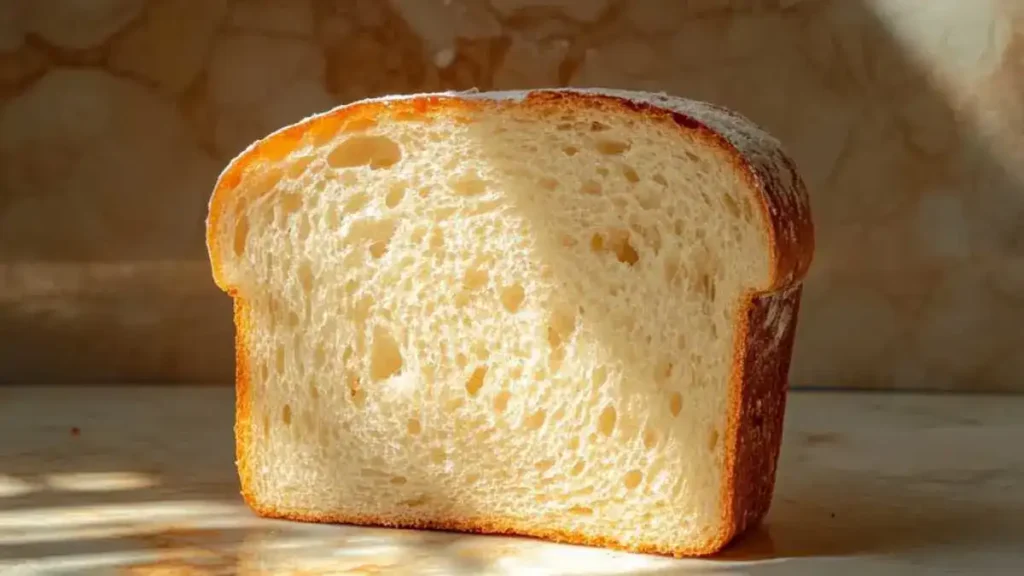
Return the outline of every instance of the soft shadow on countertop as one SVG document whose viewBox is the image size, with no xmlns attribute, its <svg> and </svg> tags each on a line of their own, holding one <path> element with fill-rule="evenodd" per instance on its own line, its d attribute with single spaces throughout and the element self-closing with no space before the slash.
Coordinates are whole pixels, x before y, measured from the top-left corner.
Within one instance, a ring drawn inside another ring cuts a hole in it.
<svg viewBox="0 0 1024 576">
<path fill-rule="evenodd" d="M 1024 513 L 1024 506 L 986 505 L 967 500 L 958 501 L 948 492 L 933 492 L 897 479 L 885 479 L 863 472 L 812 471 L 805 468 L 803 472 L 815 481 L 798 488 L 782 490 L 766 522 L 738 540 L 715 559 L 722 561 L 756 561 L 790 558 L 833 557 L 895 554 L 944 547 L 967 548 L 976 543 L 1011 545 L 1019 540 L 1019 534 L 1010 529 Z"/>
</svg>

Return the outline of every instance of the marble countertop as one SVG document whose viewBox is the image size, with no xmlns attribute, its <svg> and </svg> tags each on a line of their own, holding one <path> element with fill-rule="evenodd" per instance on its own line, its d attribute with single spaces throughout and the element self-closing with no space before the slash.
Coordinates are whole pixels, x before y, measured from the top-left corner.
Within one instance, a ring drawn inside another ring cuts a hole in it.
<svg viewBox="0 0 1024 576">
<path fill-rule="evenodd" d="M 679 560 L 521 539 L 293 523 L 258 519 L 240 501 L 233 462 L 232 389 L 204 387 L 8 387 L 0 387 L 0 574 L 307 574 L 830 574 L 1024 574 L 1024 397 L 816 392 L 792 392 L 787 414 L 785 442 L 774 505 L 765 524 L 712 560 Z"/>
</svg>

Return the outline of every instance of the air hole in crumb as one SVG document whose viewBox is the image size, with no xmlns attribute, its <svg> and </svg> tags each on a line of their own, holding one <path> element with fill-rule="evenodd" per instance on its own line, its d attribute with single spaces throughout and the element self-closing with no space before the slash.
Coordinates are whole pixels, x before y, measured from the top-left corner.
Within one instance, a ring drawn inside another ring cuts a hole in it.
<svg viewBox="0 0 1024 576">
<path fill-rule="evenodd" d="M 271 191 L 282 178 L 283 174 L 282 169 L 274 167 L 247 177 L 245 183 L 247 190 L 246 194 L 252 198 L 259 197 Z"/>
<path fill-rule="evenodd" d="M 233 245 L 234 254 L 238 257 L 243 256 L 249 232 L 249 221 L 247 216 L 241 215 L 238 219 L 235 227 Z"/>
<path fill-rule="evenodd" d="M 303 156 L 293 159 L 288 167 L 288 177 L 291 179 L 296 179 L 302 176 L 313 158 L 313 156 L 306 155 L 308 156 Z"/>
<path fill-rule="evenodd" d="M 407 430 L 410 435 L 419 435 L 422 429 L 421 424 L 419 420 L 415 418 L 412 418 L 407 421 Z"/>
<path fill-rule="evenodd" d="M 365 391 L 362 389 L 361 382 L 358 376 L 352 374 L 348 381 L 349 394 L 352 401 L 357 407 L 361 407 L 365 402 Z"/>
<path fill-rule="evenodd" d="M 638 193 L 636 197 L 640 206 L 646 210 L 655 210 L 661 207 L 662 198 L 662 194 L 663 193 L 648 189 Z"/>
<path fill-rule="evenodd" d="M 704 296 L 707 300 L 712 302 L 715 300 L 716 292 L 716 283 L 712 275 L 707 272 L 701 272 L 696 279 L 697 285 L 696 287 L 698 292 Z"/>
<path fill-rule="evenodd" d="M 548 329 L 548 342 L 552 349 L 560 348 L 570 339 L 576 328 L 576 319 L 575 314 L 562 310 L 555 310 L 550 317 Z"/>
<path fill-rule="evenodd" d="M 401 184 L 393 184 L 385 198 L 385 203 L 388 208 L 396 208 L 401 203 L 404 198 L 405 192 L 405 186 Z"/>
<path fill-rule="evenodd" d="M 656 383 L 660 386 L 664 384 L 671 377 L 673 369 L 673 363 L 666 360 L 661 360 L 655 368 L 655 375 L 654 375 Z"/>
<path fill-rule="evenodd" d="M 740 208 L 736 201 L 731 194 L 724 194 L 722 198 L 725 207 L 730 215 L 731 216 L 738 219 L 741 218 Z"/>
<path fill-rule="evenodd" d="M 553 415 L 552 418 L 553 421 L 556 422 L 560 421 L 565 415 L 565 408 L 560 406 Z"/>
<path fill-rule="evenodd" d="M 574 515 L 583 516 L 589 516 L 593 514 L 593 510 L 589 507 L 579 506 L 574 506 L 569 509 L 569 513 Z"/>
<path fill-rule="evenodd" d="M 286 425 L 290 425 L 292 421 L 292 412 L 291 408 L 289 404 L 285 404 L 282 410 L 282 422 Z"/>
<path fill-rule="evenodd" d="M 658 173 L 659 174 L 655 174 L 652 178 L 653 181 L 663 186 L 667 186 L 667 180 L 662 174 Z"/>
<path fill-rule="evenodd" d="M 353 223 L 346 242 L 357 243 L 365 242 L 369 243 L 369 251 L 374 258 L 381 258 L 387 251 L 397 227 L 397 223 L 389 219 L 382 220 L 361 220 Z"/>
<path fill-rule="evenodd" d="M 458 212 L 458 208 L 454 206 L 448 206 L 434 209 L 433 217 L 434 221 L 442 221 L 447 219 L 453 216 Z"/>
<path fill-rule="evenodd" d="M 634 184 L 639 182 L 640 178 L 636 170 L 631 167 L 627 166 L 623 168 L 623 174 L 627 181 Z"/>
<path fill-rule="evenodd" d="M 489 279 L 489 274 L 486 269 L 475 267 L 466 271 L 463 281 L 465 288 L 469 290 L 477 290 L 486 286 Z"/>
<path fill-rule="evenodd" d="M 285 370 L 285 352 L 283 347 L 277 347 L 275 351 L 275 368 L 278 375 L 282 375 Z"/>
<path fill-rule="evenodd" d="M 474 174 L 467 174 L 449 179 L 449 185 L 455 194 L 461 196 L 473 196 L 481 194 L 485 192 L 487 188 L 487 183 L 478 176 Z"/>
<path fill-rule="evenodd" d="M 282 216 L 286 219 L 301 209 L 303 204 L 302 198 L 299 194 L 291 193 L 286 193 L 281 195 L 279 205 L 281 209 Z"/>
<path fill-rule="evenodd" d="M 562 131 L 567 131 L 573 129 L 574 125 L 573 124 L 568 122 L 564 122 L 557 125 L 557 130 Z"/>
<path fill-rule="evenodd" d="M 593 180 L 585 180 L 581 186 L 580 191 L 585 194 L 592 195 L 597 195 L 601 194 L 602 190 L 601 184 Z"/>
<path fill-rule="evenodd" d="M 391 478 L 390 483 L 394 485 L 403 485 L 407 483 L 407 479 L 405 477 L 401 476 L 396 476 Z"/>
<path fill-rule="evenodd" d="M 677 281 L 679 279 L 682 268 L 678 257 L 674 256 L 668 256 L 664 261 L 664 273 L 666 282 L 673 286 Z"/>
<path fill-rule="evenodd" d="M 289 326 L 293 328 L 298 326 L 300 319 L 298 314 L 293 311 L 289 311 L 288 316 L 288 320 L 287 322 Z"/>
<path fill-rule="evenodd" d="M 743 216 L 746 221 L 749 222 L 753 220 L 753 208 L 752 201 L 748 198 L 744 198 L 743 203 Z"/>
<path fill-rule="evenodd" d="M 712 452 L 715 450 L 718 444 L 719 440 L 719 433 L 717 429 L 712 429 L 709 438 L 709 448 Z"/>
<path fill-rule="evenodd" d="M 549 321 L 547 337 L 551 352 L 550 361 L 550 367 L 552 371 L 557 371 L 560 367 L 564 359 L 565 354 L 564 345 L 571 339 L 576 327 L 576 320 L 575 315 L 561 310 L 556 310 L 552 315 Z"/>
<path fill-rule="evenodd" d="M 364 166 L 368 166 L 372 169 L 388 168 L 401 160 L 402 154 L 400 147 L 395 141 L 383 136 L 360 135 L 351 137 L 340 143 L 328 154 L 327 161 L 330 166 L 337 169 Z"/>
<path fill-rule="evenodd" d="M 325 365 L 326 361 L 326 350 L 322 344 L 318 344 L 315 349 L 314 356 L 314 362 L 316 367 L 319 368 Z"/>
<path fill-rule="evenodd" d="M 639 254 L 630 242 L 630 236 L 628 231 L 622 230 L 614 230 L 608 233 L 607 238 L 603 235 L 599 234 L 594 234 L 591 239 L 591 249 L 595 252 L 611 252 L 615 254 L 617 260 L 630 266 L 634 266 L 639 259 Z"/>
<path fill-rule="evenodd" d="M 476 395 L 484 385 L 484 380 L 488 371 L 487 367 L 478 367 L 473 372 L 465 385 L 467 393 L 471 396 L 476 396 Z"/>
<path fill-rule="evenodd" d="M 570 451 L 574 451 L 578 449 L 579 447 L 579 439 L 578 437 L 574 437 L 569 440 L 568 444 L 568 448 Z"/>
<path fill-rule="evenodd" d="M 657 431 L 650 429 L 646 429 L 643 435 L 643 443 L 646 449 L 651 450 L 657 445 L 658 441 L 658 435 Z"/>
<path fill-rule="evenodd" d="M 591 376 L 591 380 L 594 387 L 597 388 L 601 386 L 606 382 L 607 378 L 607 370 L 602 366 L 598 366 L 593 372 Z"/>
<path fill-rule="evenodd" d="M 360 192 L 352 195 L 347 199 L 344 205 L 343 212 L 346 214 L 353 214 L 359 211 L 369 203 L 369 196 L 364 193 Z"/>
<path fill-rule="evenodd" d="M 339 212 L 336 204 L 332 203 L 327 207 L 326 220 L 326 225 L 328 230 L 337 230 L 340 226 L 341 220 Z"/>
<path fill-rule="evenodd" d="M 576 463 L 570 471 L 571 476 L 577 476 L 582 473 L 583 469 L 584 469 L 585 465 L 584 461 L 580 460 L 576 462 Z"/>
<path fill-rule="evenodd" d="M 371 353 L 370 374 L 373 381 L 380 381 L 392 377 L 401 371 L 403 364 L 403 359 L 398 344 L 392 334 L 387 329 L 377 326 L 374 330 Z"/>
<path fill-rule="evenodd" d="M 590 130 L 593 132 L 600 132 L 610 130 L 610 126 L 603 123 L 597 121 L 593 121 L 590 126 Z"/>
<path fill-rule="evenodd" d="M 297 273 L 300 284 L 304 293 L 308 295 L 313 291 L 313 274 L 311 266 L 308 262 L 304 262 L 298 267 L 298 271 Z"/>
<path fill-rule="evenodd" d="M 369 296 L 363 296 L 354 304 L 352 311 L 353 318 L 358 325 L 363 325 L 366 321 L 374 304 L 374 299 Z"/>
<path fill-rule="evenodd" d="M 629 143 L 616 140 L 601 139 L 595 143 L 595 147 L 598 152 L 605 155 L 621 155 L 630 148 Z"/>
<path fill-rule="evenodd" d="M 625 232 L 618 232 L 611 235 L 611 248 L 614 252 L 619 262 L 632 266 L 639 260 L 639 255 L 631 243 L 629 234 Z"/>
<path fill-rule="evenodd" d="M 444 450 L 439 448 L 436 448 L 431 451 L 431 460 L 436 464 L 442 464 L 447 460 L 447 456 Z"/>
<path fill-rule="evenodd" d="M 501 391 L 495 396 L 493 406 L 494 404 L 494 410 L 499 413 L 503 413 L 507 408 L 511 395 L 508 391 Z"/>
<path fill-rule="evenodd" d="M 574 156 L 578 153 L 579 149 L 574 146 L 567 146 L 563 147 L 563 152 L 568 156 Z"/>
<path fill-rule="evenodd" d="M 600 414 L 598 420 L 598 431 L 606 436 L 611 436 L 615 429 L 617 417 L 617 413 L 614 407 L 609 405 L 604 408 Z"/>
<path fill-rule="evenodd" d="M 682 397 L 679 392 L 675 392 L 670 395 L 669 404 L 669 408 L 672 415 L 674 417 L 678 416 L 681 411 L 682 405 Z"/>
<path fill-rule="evenodd" d="M 689 160 L 690 160 L 694 162 L 700 162 L 701 160 L 699 156 L 698 156 L 692 152 L 686 150 L 685 155 Z"/>
<path fill-rule="evenodd" d="M 556 189 L 558 185 L 558 181 L 556 179 L 549 177 L 544 177 L 539 180 L 539 184 L 544 190 L 552 191 Z"/>
<path fill-rule="evenodd" d="M 609 172 L 607 168 L 602 166 L 599 166 L 596 170 L 597 174 L 603 177 L 608 176 Z"/>
<path fill-rule="evenodd" d="M 442 407 L 443 411 L 450 414 L 454 413 L 464 406 L 465 402 L 463 398 L 451 398 L 444 402 Z"/>
<path fill-rule="evenodd" d="M 500 297 L 503 306 L 508 312 L 513 313 L 518 311 L 525 298 L 525 292 L 523 286 L 519 284 L 513 284 L 502 289 Z"/>
<path fill-rule="evenodd" d="M 555 465 L 555 461 L 550 459 L 546 459 L 535 463 L 535 468 L 540 472 L 545 472 Z"/>
<path fill-rule="evenodd" d="M 429 500 L 426 496 L 421 496 L 419 497 L 399 502 L 399 505 L 415 508 L 427 504 Z"/>
<path fill-rule="evenodd" d="M 445 246 L 444 233 L 440 228 L 435 228 L 431 234 L 429 242 L 429 246 L 432 252 L 436 254 L 441 254 Z"/>
<path fill-rule="evenodd" d="M 541 409 L 528 416 L 524 421 L 523 425 L 525 429 L 531 431 L 536 430 L 542 427 L 546 418 L 546 410 Z"/>
<path fill-rule="evenodd" d="M 633 469 L 626 473 L 623 478 L 623 484 L 625 488 L 631 490 L 637 488 L 642 481 L 643 475 L 641 471 Z"/>
</svg>

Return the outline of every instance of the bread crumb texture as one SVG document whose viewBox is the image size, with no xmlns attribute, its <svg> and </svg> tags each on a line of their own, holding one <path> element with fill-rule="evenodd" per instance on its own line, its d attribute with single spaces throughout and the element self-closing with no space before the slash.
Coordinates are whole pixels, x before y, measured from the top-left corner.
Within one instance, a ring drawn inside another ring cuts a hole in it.
<svg viewBox="0 0 1024 576">
<path fill-rule="evenodd" d="M 526 105 L 519 101 L 454 101 L 426 112 L 402 101 L 371 105 L 374 113 L 323 116 L 302 129 L 272 136 L 225 174 L 211 209 L 210 246 L 220 284 L 242 302 L 240 354 L 247 406 L 240 406 L 242 482 L 249 501 L 265 513 L 304 519 L 518 533 L 675 554 L 706 552 L 726 534 L 731 387 L 742 314 L 752 292 L 773 282 L 771 241 L 763 199 L 732 151 L 707 130 L 683 129 L 670 118 L 600 106 Z"/>
</svg>

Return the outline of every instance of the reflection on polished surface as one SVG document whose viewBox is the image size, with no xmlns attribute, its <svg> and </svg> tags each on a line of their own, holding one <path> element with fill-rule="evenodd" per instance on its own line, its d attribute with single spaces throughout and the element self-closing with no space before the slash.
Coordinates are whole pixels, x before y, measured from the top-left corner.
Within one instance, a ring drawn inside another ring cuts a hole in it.
<svg viewBox="0 0 1024 576">
<path fill-rule="evenodd" d="M 539 540 L 297 523 L 259 519 L 249 511 L 238 496 L 232 445 L 233 397 L 230 390 L 195 387 L 155 388 L 32 387 L 0 387 L 0 546 L 0 574 L 566 574 L 712 574 L 931 573 L 1013 574 L 1024 568 L 1024 449 L 1024 397 L 811 393 L 792 393 L 775 504 L 766 523 L 711 560 L 682 560 L 547 543 Z"/>
</svg>

